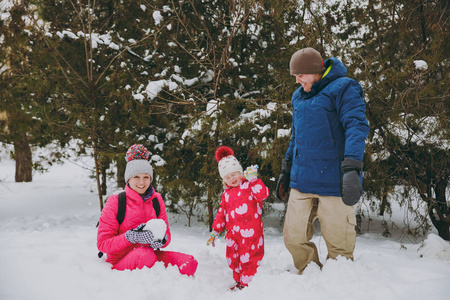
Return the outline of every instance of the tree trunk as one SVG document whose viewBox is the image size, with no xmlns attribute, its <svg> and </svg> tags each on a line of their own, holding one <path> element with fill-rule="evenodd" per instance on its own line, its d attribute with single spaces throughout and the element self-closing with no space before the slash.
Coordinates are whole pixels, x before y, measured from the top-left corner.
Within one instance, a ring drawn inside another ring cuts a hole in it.
<svg viewBox="0 0 450 300">
<path fill-rule="evenodd" d="M 116 160 L 117 164 L 117 179 L 116 177 L 117 183 L 117 187 L 120 188 L 125 188 L 125 184 L 124 178 L 126 165 L 125 161 L 121 156 L 120 158 Z M 153 181 L 152 183 L 154 183 Z"/>
<path fill-rule="evenodd" d="M 103 196 L 107 195 L 107 177 L 105 171 L 106 170 L 102 170 L 101 175 L 101 193 Z"/>
<path fill-rule="evenodd" d="M 438 235 L 443 239 L 447 241 L 450 241 L 450 223 L 445 221 L 441 221 L 436 224 L 435 225 L 436 228 L 438 232 Z"/>
<path fill-rule="evenodd" d="M 26 136 L 24 136 L 22 140 L 14 143 L 14 148 L 16 165 L 15 174 L 15 182 L 32 182 L 32 153 Z"/>
<path fill-rule="evenodd" d="M 107 169 L 109 168 L 110 164 L 109 159 L 101 159 L 100 165 L 101 183 L 101 193 L 103 196 L 107 195 Z"/>
<path fill-rule="evenodd" d="M 99 198 L 100 210 L 101 212 L 104 206 L 103 199 L 103 197 L 101 192 L 100 173 L 100 169 L 98 155 L 98 150 L 96 145 L 94 141 L 93 151 L 94 149 L 94 158 L 95 168 L 97 187 L 98 194 Z"/>
<path fill-rule="evenodd" d="M 433 224 L 437 230 L 440 237 L 445 240 L 450 241 L 450 209 L 447 203 L 446 196 L 446 189 L 448 182 L 448 178 L 443 179 L 438 181 L 435 186 L 435 201 L 431 202 L 432 201 L 428 202 L 429 210 L 429 214 Z"/>
<path fill-rule="evenodd" d="M 213 208 L 213 200 L 211 197 L 212 193 L 213 194 L 211 190 L 209 188 L 208 193 L 207 199 L 208 217 L 208 221 L 210 230 L 211 230 L 214 219 Z"/>
<path fill-rule="evenodd" d="M 382 216 L 384 215 L 385 210 L 387 203 L 387 195 L 385 192 L 383 195 L 382 202 L 381 202 L 379 215 Z"/>
</svg>

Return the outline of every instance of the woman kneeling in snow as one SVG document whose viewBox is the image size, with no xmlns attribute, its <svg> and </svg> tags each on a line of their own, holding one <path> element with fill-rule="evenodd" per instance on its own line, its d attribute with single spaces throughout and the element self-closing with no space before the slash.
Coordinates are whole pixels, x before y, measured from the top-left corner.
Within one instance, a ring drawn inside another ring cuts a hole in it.
<svg viewBox="0 0 450 300">
<path fill-rule="evenodd" d="M 158 261 L 162 261 L 166 267 L 170 264 L 177 266 L 181 274 L 194 276 L 198 263 L 193 256 L 177 252 L 158 250 L 169 245 L 171 237 L 165 205 L 161 195 L 155 191 L 151 185 L 153 178 L 153 170 L 148 160 L 150 154 L 143 145 L 132 145 L 126 153 L 126 161 L 125 180 L 126 204 L 125 217 L 120 225 L 117 219 L 119 195 L 113 195 L 109 197 L 101 214 L 97 237 L 97 248 L 108 255 L 106 261 L 112 264 L 112 268 L 117 270 L 150 268 Z M 160 211 L 158 216 L 153 204 L 155 197 L 159 203 Z"/>
</svg>

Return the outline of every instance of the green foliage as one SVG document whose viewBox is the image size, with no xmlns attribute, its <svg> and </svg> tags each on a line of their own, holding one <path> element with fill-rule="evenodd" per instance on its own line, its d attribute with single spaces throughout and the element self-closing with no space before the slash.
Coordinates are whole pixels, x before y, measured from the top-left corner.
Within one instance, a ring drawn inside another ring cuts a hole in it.
<svg viewBox="0 0 450 300">
<path fill-rule="evenodd" d="M 449 148 L 448 144 L 449 128 L 449 111 L 448 100 L 449 95 L 448 72 L 448 32 L 446 22 L 442 17 L 446 14 L 446 8 L 441 1 L 405 1 L 401 3 L 386 1 L 369 1 L 369 14 L 362 19 L 375 28 L 360 40 L 359 47 L 355 49 L 358 67 L 358 78 L 365 87 L 367 103 L 367 113 L 371 126 L 371 130 L 365 163 L 367 171 L 366 176 L 365 190 L 381 200 L 387 195 L 393 196 L 394 188 L 400 185 L 409 191 L 413 189 L 418 193 L 426 205 L 430 219 L 443 238 L 449 239 L 449 206 L 445 196 L 449 178 Z M 417 64 L 426 61 L 427 67 L 422 69 Z M 414 209 L 417 219 L 424 213 Z M 404 208 L 412 207 L 407 200 Z M 413 199 L 405 194 L 403 200 Z M 418 222 L 423 225 L 427 228 L 426 222 Z M 398 201 L 402 205 L 406 201 Z M 439 7 L 440 14 L 435 9 Z"/>
<path fill-rule="evenodd" d="M 124 153 L 132 143 L 143 143 L 151 152 L 156 175 L 155 185 L 174 210 L 211 222 L 223 191 L 213 153 L 221 145 L 231 146 L 243 166 L 258 164 L 261 178 L 273 192 L 288 143 L 291 124 L 290 99 L 296 85 L 288 70 L 290 55 L 300 48 L 315 47 L 325 58 L 336 56 L 348 67 L 348 76 L 359 81 L 364 88 L 370 131 L 365 158 L 364 198 L 372 209 L 388 214 L 393 201 L 414 212 L 423 233 L 429 229 L 429 219 L 443 238 L 449 238 L 449 205 L 447 200 L 449 175 L 449 60 L 448 8 L 445 1 L 385 0 L 356 1 L 228 0 L 136 1 L 132 3 L 117 1 L 69 1 L 41 0 L 19 2 L 1 22 L 0 31 L 1 88 L 5 96 L 0 99 L 1 110 L 15 117 L 0 121 L 2 142 L 22 141 L 25 134 L 30 144 L 43 146 L 55 139 L 64 145 L 72 138 L 80 141 L 80 152 L 93 150 L 97 174 L 106 175 L 111 164 L 117 165 L 117 185 L 123 185 Z M 420 196 L 428 210 L 428 216 L 411 204 L 414 192 Z M 416 65 L 426 61 L 426 69 Z M 397 193 L 398 186 L 402 186 L 404 193 Z"/>
</svg>

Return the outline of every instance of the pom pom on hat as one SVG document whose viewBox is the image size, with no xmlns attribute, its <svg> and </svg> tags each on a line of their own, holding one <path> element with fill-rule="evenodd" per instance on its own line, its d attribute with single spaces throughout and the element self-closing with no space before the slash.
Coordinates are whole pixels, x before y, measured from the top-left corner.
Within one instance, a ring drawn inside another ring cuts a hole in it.
<svg viewBox="0 0 450 300">
<path fill-rule="evenodd" d="M 242 173 L 243 173 L 243 168 L 235 157 L 232 149 L 226 146 L 222 146 L 217 149 L 215 155 L 217 162 L 218 160 L 218 165 L 219 173 L 222 178 L 222 179 L 227 175 L 234 172 L 238 171 Z"/>
<path fill-rule="evenodd" d="M 128 162 L 135 159 L 141 159 L 148 160 L 149 158 L 149 152 L 143 145 L 139 144 L 134 144 L 136 145 L 132 145 L 128 150 L 125 157 L 126 161 Z"/>
<path fill-rule="evenodd" d="M 148 161 L 150 154 L 148 150 L 144 146 L 140 144 L 135 144 L 130 147 L 127 152 L 125 156 L 127 163 L 125 171 L 125 182 L 128 182 L 129 179 L 135 175 L 141 173 L 146 173 L 150 175 L 153 181 L 153 169 L 149 161 Z"/>
<path fill-rule="evenodd" d="M 226 146 L 220 146 L 216 151 L 215 155 L 217 162 L 220 162 L 221 159 L 228 156 L 234 156 L 234 153 L 232 149 Z"/>
</svg>

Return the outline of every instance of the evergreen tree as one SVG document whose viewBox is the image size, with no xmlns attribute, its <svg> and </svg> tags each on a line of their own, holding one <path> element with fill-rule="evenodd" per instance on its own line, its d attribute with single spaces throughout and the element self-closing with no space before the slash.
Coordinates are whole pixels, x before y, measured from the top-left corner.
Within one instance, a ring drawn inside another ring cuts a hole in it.
<svg viewBox="0 0 450 300">
<path fill-rule="evenodd" d="M 103 205 L 102 194 L 106 194 L 105 185 L 106 171 L 112 162 L 116 162 L 119 174 L 117 181 L 123 183 L 124 154 L 129 146 L 134 143 L 141 143 L 148 147 L 164 126 L 163 117 L 157 114 L 165 112 L 165 101 L 153 100 L 147 85 L 150 76 L 158 71 L 156 50 L 153 46 L 159 33 L 155 27 L 152 8 L 148 6 L 148 2 L 137 2 L 132 5 L 115 1 L 92 2 L 88 1 L 64 1 L 42 0 L 40 4 L 41 31 L 45 34 L 46 50 L 52 60 L 46 74 L 47 78 L 59 81 L 53 87 L 52 94 L 47 100 L 46 104 L 50 109 L 57 108 L 65 114 L 66 120 L 58 120 L 57 125 L 71 137 L 80 141 L 80 154 L 87 151 L 94 157 L 97 184 L 101 209 Z"/>
<path fill-rule="evenodd" d="M 365 158 L 366 175 L 364 185 L 368 195 L 381 200 L 381 215 L 389 204 L 389 199 L 399 202 L 401 206 L 414 211 L 420 230 L 425 234 L 429 229 L 427 218 L 414 204 L 414 190 L 427 206 L 428 216 L 442 238 L 450 240 L 450 209 L 446 194 L 450 177 L 449 148 L 448 144 L 449 130 L 449 91 L 448 50 L 449 46 L 448 21 L 448 6 L 442 1 L 380 1 L 370 0 L 365 7 L 357 8 L 353 3 L 350 10 L 342 8 L 353 1 L 337 4 L 334 10 L 330 11 L 329 23 L 341 26 L 332 50 L 344 58 L 351 74 L 363 84 L 371 130 Z M 397 194 L 400 186 L 404 193 L 396 199 L 393 195 Z"/>
<path fill-rule="evenodd" d="M 298 15 L 290 11 L 292 2 L 284 1 L 282 10 L 275 9 L 281 2 L 269 1 L 182 1 L 173 4 L 163 14 L 172 29 L 165 37 L 167 43 L 172 45 L 165 53 L 175 64 L 173 69 L 182 87 L 177 94 L 180 99 L 189 99 L 194 104 L 178 111 L 184 116 L 177 125 L 173 138 L 166 146 L 166 153 L 170 153 L 163 170 L 164 188 L 170 200 L 186 207 L 187 215 L 192 216 L 191 204 L 206 206 L 208 225 L 212 224 L 214 212 L 220 201 L 222 183 L 218 175 L 214 152 L 221 145 L 231 146 L 244 167 L 255 164 L 259 164 L 261 175 L 271 190 L 275 189 L 274 174 L 279 175 L 282 157 L 287 148 L 288 136 L 278 136 L 279 130 L 289 131 L 290 125 L 290 113 L 287 105 L 294 88 L 288 70 L 288 63 L 292 48 L 285 35 L 298 42 L 300 34 L 292 31 L 290 21 L 298 20 Z M 168 72 L 167 77 L 173 76 Z"/>
<path fill-rule="evenodd" d="M 156 177 L 154 183 L 173 209 L 184 212 L 189 218 L 206 216 L 206 223 L 211 224 L 222 190 L 213 153 L 221 145 L 231 146 L 243 166 L 258 164 L 263 181 L 274 191 L 282 160 L 288 145 L 291 123 L 290 98 L 297 85 L 289 73 L 289 59 L 296 50 L 313 46 L 325 57 L 336 56 L 348 67 L 348 76 L 359 81 L 363 86 L 371 130 L 364 159 L 365 167 L 364 190 L 370 206 L 388 213 L 391 201 L 397 201 L 404 207 L 413 210 L 413 192 L 417 193 L 427 208 L 427 216 L 416 210 L 416 217 L 423 234 L 429 230 L 429 219 L 442 237 L 449 240 L 449 206 L 447 198 L 449 176 L 448 34 L 448 8 L 445 2 L 436 0 L 418 1 L 369 0 L 363 4 L 359 1 L 227 0 L 138 1 L 133 3 L 48 0 L 20 2 L 2 22 L 0 29 L 4 41 L 0 44 L 2 86 L 5 96 L 0 101 L 9 118 L 0 120 L 2 141 L 9 143 L 45 144 L 55 139 L 64 144 L 71 138 L 79 141 L 80 151 L 93 154 L 101 206 L 106 187 L 107 170 L 115 164 L 118 185 L 123 186 L 124 153 L 132 143 L 142 143 L 151 151 Z M 39 10 L 38 19 L 29 11 L 32 6 Z M 404 194 L 397 193 L 400 186 Z"/>
<path fill-rule="evenodd" d="M 29 1 L 16 1 L 4 5 L 0 27 L 0 35 L 2 39 L 0 46 L 1 63 L 0 80 L 2 95 L 0 102 L 1 106 L 0 111 L 4 116 L 0 122 L 0 138 L 3 143 L 14 145 L 14 151 L 12 155 L 16 162 L 15 182 L 32 181 L 32 170 L 41 168 L 40 160 L 32 161 L 32 146 L 44 146 L 52 142 L 51 124 L 47 123 L 37 112 L 38 105 L 45 101 L 51 83 L 42 78 L 42 70 L 46 65 L 46 54 L 39 45 L 43 37 L 36 31 L 31 18 L 35 12 Z M 60 158 L 54 153 L 43 160 L 51 162 Z M 61 143 L 65 139 L 61 137 Z"/>
</svg>

